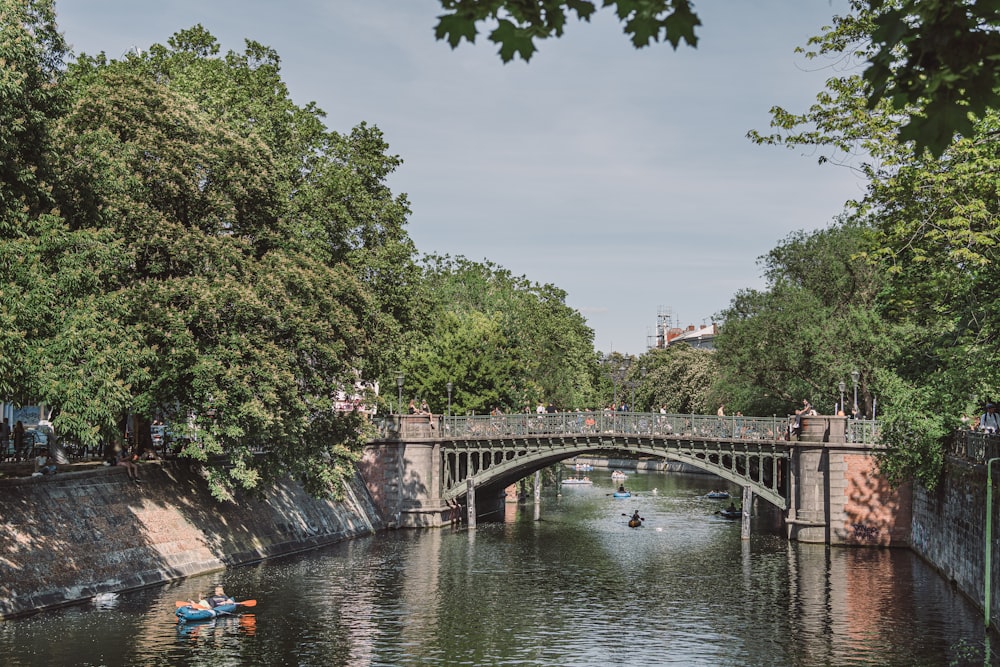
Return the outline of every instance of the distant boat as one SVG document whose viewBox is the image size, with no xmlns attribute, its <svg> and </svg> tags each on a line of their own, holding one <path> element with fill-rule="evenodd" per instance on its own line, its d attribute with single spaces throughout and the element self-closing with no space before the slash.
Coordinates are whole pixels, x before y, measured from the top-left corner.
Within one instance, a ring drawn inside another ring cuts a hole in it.
<svg viewBox="0 0 1000 667">
<path fill-rule="evenodd" d="M 586 476 L 582 478 L 567 478 L 562 480 L 561 485 L 592 485 L 593 483 L 590 478 Z"/>
<path fill-rule="evenodd" d="M 718 490 L 707 493 L 705 497 L 711 499 L 726 499 L 730 498 L 730 494 L 725 491 L 716 491 Z"/>
<path fill-rule="evenodd" d="M 617 491 L 612 494 L 614 498 L 629 498 L 631 497 L 631 493 L 627 491 Z"/>
<path fill-rule="evenodd" d="M 738 508 L 732 509 L 727 508 L 722 510 L 718 512 L 723 518 L 728 519 L 737 519 L 742 517 L 742 510 Z"/>
<path fill-rule="evenodd" d="M 574 467 L 576 471 L 586 472 L 593 471 L 593 465 L 586 463 L 576 463 Z"/>
<path fill-rule="evenodd" d="M 624 472 L 616 470 L 611 473 L 611 479 L 617 481 L 621 480 L 625 480 L 627 476 Z"/>
</svg>

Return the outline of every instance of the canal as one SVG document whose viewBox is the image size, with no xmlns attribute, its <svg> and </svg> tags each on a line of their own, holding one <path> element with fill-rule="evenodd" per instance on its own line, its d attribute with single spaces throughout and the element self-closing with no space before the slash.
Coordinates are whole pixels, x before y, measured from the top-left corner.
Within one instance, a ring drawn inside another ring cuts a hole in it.
<svg viewBox="0 0 1000 667">
<path fill-rule="evenodd" d="M 758 530 L 749 542 L 740 540 L 740 525 L 717 514 L 728 502 L 704 498 L 721 480 L 711 476 L 641 472 L 625 482 L 636 495 L 626 500 L 611 498 L 615 486 L 606 470 L 588 473 L 595 484 L 546 491 L 536 514 L 535 504 L 509 505 L 502 522 L 484 523 L 472 531 L 450 529 L 389 532 L 298 556 L 210 575 L 0 624 L 0 652 L 4 665 L 312 665 L 320 666 L 417 665 L 653 666 L 658 665 L 990 665 L 981 613 L 919 559 L 906 550 L 837 548 L 791 543 Z M 242 614 L 204 623 L 175 624 L 175 602 L 209 590 L 218 580 L 238 599 L 258 601 Z M 640 528 L 628 528 L 626 514 L 638 510 L 644 521 Z"/>
</svg>

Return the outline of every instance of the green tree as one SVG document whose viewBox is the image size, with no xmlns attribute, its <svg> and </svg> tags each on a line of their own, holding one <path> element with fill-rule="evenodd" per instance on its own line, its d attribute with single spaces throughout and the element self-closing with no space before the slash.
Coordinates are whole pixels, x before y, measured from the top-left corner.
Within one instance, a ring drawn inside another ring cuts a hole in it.
<svg viewBox="0 0 1000 667">
<path fill-rule="evenodd" d="M 712 350 L 696 349 L 685 343 L 677 343 L 662 349 L 652 349 L 642 356 L 631 373 L 638 383 L 637 402 L 642 409 L 658 410 L 662 407 L 670 414 L 712 414 L 717 407 L 713 388 L 718 372 L 716 353 Z"/>
<path fill-rule="evenodd" d="M 198 27 L 176 34 L 169 44 L 118 60 L 81 56 L 54 85 L 67 102 L 56 112 L 35 99 L 42 148 L 21 152 L 44 162 L 35 173 L 51 173 L 51 212 L 22 206 L 16 220 L 5 214 L 3 223 L 18 232 L 0 243 L 4 332 L 0 337 L 3 363 L 24 371 L 3 378 L 16 382 L 16 394 L 57 406 L 56 427 L 62 434 L 91 444 L 113 432 L 124 411 L 168 417 L 174 430 L 191 437 L 184 454 L 200 460 L 222 454 L 229 465 L 207 467 L 214 493 L 224 499 L 236 487 L 258 491 L 280 475 L 296 475 L 313 494 L 337 494 L 353 472 L 354 452 L 365 436 L 361 416 L 333 411 L 336 394 L 364 377 L 374 377 L 400 354 L 396 334 L 409 328 L 419 274 L 404 227 L 409 208 L 404 197 L 391 194 L 384 181 L 398 164 L 377 129 L 362 124 L 345 136 L 325 130 L 320 109 L 293 106 L 280 79 L 276 53 L 250 42 L 245 53 L 219 57 L 214 39 Z M 9 41 L 50 37 L 44 29 L 2 34 L 4 53 L 13 48 Z M 40 62 L 44 48 L 24 50 Z"/>
<path fill-rule="evenodd" d="M 597 400 L 592 382 L 596 360 L 593 350 L 593 334 L 579 313 L 565 305 L 565 292 L 551 285 L 538 285 L 489 262 L 478 263 L 462 258 L 430 256 L 425 259 L 424 298 L 430 303 L 428 328 L 411 336 L 410 351 L 403 365 L 409 395 L 429 398 L 433 407 L 447 404 L 446 382 L 453 382 L 453 412 L 487 412 L 495 406 L 505 410 L 518 410 L 537 401 L 549 402 L 564 408 L 585 407 Z"/>
<path fill-rule="evenodd" d="M 886 277 L 873 307 L 897 344 L 883 368 L 872 368 L 867 378 L 878 395 L 886 425 L 881 434 L 889 446 L 882 466 L 897 479 L 916 478 L 933 488 L 943 459 L 941 435 L 961 423 L 960 418 L 977 408 L 976 399 L 993 399 L 1000 387 L 995 369 L 998 354 L 995 313 L 998 239 L 996 189 L 989 174 L 996 170 L 998 121 L 994 110 L 970 117 L 971 129 L 938 158 L 892 140 L 904 119 L 896 115 L 893 107 L 884 101 L 868 113 L 864 113 L 869 84 L 854 72 L 829 80 L 827 88 L 807 114 L 795 115 L 776 109 L 774 126 L 780 130 L 765 140 L 792 146 L 836 147 L 843 157 L 859 145 L 869 154 L 862 168 L 870 180 L 866 195 L 853 205 L 854 216 L 872 231 L 859 243 L 856 253 Z M 815 55 L 842 55 L 876 26 L 875 21 L 844 24 L 812 42 L 819 47 Z"/>
<path fill-rule="evenodd" d="M 45 323 L 46 293 L 50 291 L 50 274 L 42 266 L 43 243 L 55 241 L 48 238 L 53 225 L 58 225 L 58 211 L 51 193 L 52 177 L 49 124 L 63 112 L 66 97 L 60 85 L 62 67 L 67 49 L 57 29 L 51 0 L 0 0 L 0 280 L 0 398 L 22 402 L 29 394 L 29 384 L 38 361 L 29 357 L 34 330 Z"/>
<path fill-rule="evenodd" d="M 66 95 L 60 84 L 67 47 L 57 29 L 52 0 L 0 0 L 0 236 L 7 238 L 24 235 L 30 231 L 30 221 L 40 214 L 52 211 L 53 203 L 49 190 L 51 186 L 51 168 L 47 153 L 50 146 L 48 135 L 50 122 L 62 113 Z"/>
<path fill-rule="evenodd" d="M 742 290 L 722 313 L 722 324 L 716 342 L 725 390 L 733 407 L 749 414 L 788 414 L 804 397 L 820 409 L 832 413 L 834 404 L 839 401 L 838 382 L 847 380 L 855 368 L 861 372 L 860 399 L 862 413 L 871 415 L 874 401 L 872 383 L 874 370 L 883 368 L 895 352 L 898 339 L 874 309 L 883 282 L 874 266 L 856 254 L 867 238 L 864 226 L 845 220 L 822 231 L 793 233 L 760 260 L 769 286 L 764 290 Z"/>
</svg>

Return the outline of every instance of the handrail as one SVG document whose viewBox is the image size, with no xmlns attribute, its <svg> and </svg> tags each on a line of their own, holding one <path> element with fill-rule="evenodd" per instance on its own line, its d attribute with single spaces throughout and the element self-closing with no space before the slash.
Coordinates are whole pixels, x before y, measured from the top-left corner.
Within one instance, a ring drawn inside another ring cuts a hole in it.
<svg viewBox="0 0 1000 667">
<path fill-rule="evenodd" d="M 464 415 L 460 416 L 390 415 L 377 422 L 380 439 L 415 438 L 476 438 L 569 435 L 661 436 L 712 438 L 734 440 L 769 441 L 784 440 L 788 431 L 789 417 L 769 417 L 694 415 L 601 411 L 575 412 L 519 413 L 504 415 Z M 875 444 L 877 437 L 877 421 L 845 419 L 846 441 L 852 443 Z"/>
<path fill-rule="evenodd" d="M 953 455 L 976 463 L 985 464 L 989 459 L 1000 458 L 1000 434 L 995 434 L 982 431 L 958 430 L 950 434 L 948 451 Z"/>
</svg>

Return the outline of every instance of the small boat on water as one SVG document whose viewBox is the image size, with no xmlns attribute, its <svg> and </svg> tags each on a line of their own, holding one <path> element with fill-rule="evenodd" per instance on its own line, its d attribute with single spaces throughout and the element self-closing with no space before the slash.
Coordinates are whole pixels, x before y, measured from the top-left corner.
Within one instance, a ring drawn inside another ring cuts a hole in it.
<svg viewBox="0 0 1000 667">
<path fill-rule="evenodd" d="M 742 510 L 738 508 L 727 508 L 718 512 L 723 518 L 728 519 L 737 519 L 742 517 Z"/>
<path fill-rule="evenodd" d="M 235 603 L 220 605 L 214 608 L 208 608 L 200 606 L 186 605 L 176 608 L 175 615 L 182 621 L 202 621 L 212 619 L 222 615 L 234 614 L 239 604 Z"/>
<path fill-rule="evenodd" d="M 631 493 L 627 491 L 616 491 L 611 495 L 615 498 L 621 498 L 623 499 L 631 497 Z"/>
<path fill-rule="evenodd" d="M 624 472 L 616 470 L 611 473 L 611 479 L 617 481 L 625 480 L 627 476 Z"/>
<path fill-rule="evenodd" d="M 586 463 L 576 463 L 574 467 L 576 471 L 586 472 L 593 471 L 593 465 Z"/>
<path fill-rule="evenodd" d="M 562 480 L 561 483 L 563 485 L 592 485 L 593 481 L 588 477 L 585 476 L 581 478 L 567 478 Z"/>
<path fill-rule="evenodd" d="M 711 499 L 729 499 L 731 495 L 727 492 L 723 491 L 714 490 L 708 493 L 707 493 L 705 497 Z"/>
<path fill-rule="evenodd" d="M 641 519 L 630 519 L 628 522 L 628 526 L 632 528 L 636 528 L 641 526 Z"/>
</svg>

